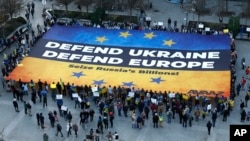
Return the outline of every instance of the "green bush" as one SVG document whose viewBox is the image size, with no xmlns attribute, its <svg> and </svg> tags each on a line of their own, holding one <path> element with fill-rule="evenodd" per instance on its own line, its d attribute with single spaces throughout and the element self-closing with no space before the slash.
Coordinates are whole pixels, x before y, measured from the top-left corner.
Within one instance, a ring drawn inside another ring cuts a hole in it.
<svg viewBox="0 0 250 141">
<path fill-rule="evenodd" d="M 58 18 L 65 18 L 63 17 L 74 19 L 86 19 L 91 20 L 92 24 L 93 23 L 99 24 L 101 18 L 101 21 L 109 21 L 120 22 L 129 21 L 134 23 L 138 23 L 136 15 L 131 17 L 126 15 L 123 15 L 105 14 L 105 10 L 102 8 L 97 8 L 95 12 L 93 13 L 89 13 L 77 11 L 68 11 L 68 13 L 67 14 L 65 10 L 54 10 L 54 15 Z M 53 15 L 52 11 L 49 11 L 51 15 Z"/>
</svg>

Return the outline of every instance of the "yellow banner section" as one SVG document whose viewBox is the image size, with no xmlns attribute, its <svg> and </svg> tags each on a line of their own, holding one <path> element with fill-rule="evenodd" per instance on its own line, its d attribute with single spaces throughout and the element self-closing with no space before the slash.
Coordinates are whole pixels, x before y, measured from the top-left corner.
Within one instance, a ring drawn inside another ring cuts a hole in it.
<svg viewBox="0 0 250 141">
<path fill-rule="evenodd" d="M 209 96 L 222 95 L 228 97 L 230 93 L 230 71 L 207 71 L 167 70 L 163 70 L 137 68 L 121 67 L 105 66 L 85 64 L 49 60 L 30 57 L 26 57 L 19 66 L 14 69 L 7 79 L 19 80 L 20 79 L 25 82 L 28 82 L 32 79 L 35 83 L 40 79 L 49 83 L 55 82 L 56 83 L 60 81 L 61 78 L 64 82 L 64 84 L 70 82 L 70 84 L 74 83 L 76 85 L 85 85 L 85 84 L 93 86 L 100 85 L 100 87 L 107 86 L 117 86 L 141 88 L 145 90 L 151 90 L 159 92 L 159 91 L 164 92 L 164 91 L 171 92 L 177 92 L 185 94 L 197 94 Z"/>
</svg>

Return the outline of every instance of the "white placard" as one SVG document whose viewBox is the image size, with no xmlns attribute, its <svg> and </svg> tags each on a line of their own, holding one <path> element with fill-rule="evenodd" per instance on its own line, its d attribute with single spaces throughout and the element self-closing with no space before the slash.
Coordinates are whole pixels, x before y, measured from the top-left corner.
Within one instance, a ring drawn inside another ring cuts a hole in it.
<svg viewBox="0 0 250 141">
<path fill-rule="evenodd" d="M 151 17 L 146 17 L 146 21 L 151 21 Z"/>
<path fill-rule="evenodd" d="M 68 108 L 67 107 L 62 105 L 61 108 L 61 110 L 66 111 L 67 111 Z"/>
<path fill-rule="evenodd" d="M 210 27 L 205 27 L 205 31 L 210 31 Z"/>
<path fill-rule="evenodd" d="M 170 93 L 169 96 L 170 98 L 174 98 L 175 96 L 175 94 L 174 93 Z"/>
<path fill-rule="evenodd" d="M 94 92 L 98 91 L 98 88 L 97 87 L 93 87 L 92 90 L 92 92 Z"/>
<path fill-rule="evenodd" d="M 134 92 L 129 92 L 128 96 L 130 97 L 134 97 L 135 92 L 134 94 Z"/>
<path fill-rule="evenodd" d="M 198 28 L 204 28 L 204 24 L 200 23 L 199 25 L 198 23 Z"/>
<path fill-rule="evenodd" d="M 151 102 L 156 104 L 157 102 L 157 100 L 153 98 L 151 98 Z"/>
<path fill-rule="evenodd" d="M 247 27 L 246 30 L 248 32 L 250 32 L 250 27 Z"/>
<path fill-rule="evenodd" d="M 78 93 L 73 93 L 72 96 L 73 98 L 77 98 L 78 97 Z"/>
<path fill-rule="evenodd" d="M 163 22 L 158 22 L 158 26 L 163 26 Z"/>
<path fill-rule="evenodd" d="M 59 94 L 57 94 L 56 97 L 56 99 L 63 99 L 63 95 Z"/>
<path fill-rule="evenodd" d="M 81 96 L 80 98 L 78 95 L 78 101 L 81 102 L 82 102 Z"/>
<path fill-rule="evenodd" d="M 99 97 L 99 92 L 93 92 L 93 96 L 98 97 Z"/>
</svg>

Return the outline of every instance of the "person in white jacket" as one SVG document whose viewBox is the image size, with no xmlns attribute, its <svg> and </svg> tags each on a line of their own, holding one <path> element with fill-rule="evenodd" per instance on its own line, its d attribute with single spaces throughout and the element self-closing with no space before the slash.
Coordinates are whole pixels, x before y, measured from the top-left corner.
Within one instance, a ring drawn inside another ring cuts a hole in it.
<svg viewBox="0 0 250 141">
<path fill-rule="evenodd" d="M 67 122 L 66 131 L 67 129 L 67 136 L 70 137 L 68 136 L 73 134 L 71 134 L 72 124 L 71 122 Z"/>
</svg>

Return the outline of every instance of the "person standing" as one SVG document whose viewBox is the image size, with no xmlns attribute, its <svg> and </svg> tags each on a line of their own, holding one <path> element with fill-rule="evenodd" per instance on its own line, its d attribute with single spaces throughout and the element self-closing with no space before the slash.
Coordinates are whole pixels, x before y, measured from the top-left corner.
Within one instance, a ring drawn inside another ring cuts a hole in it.
<svg viewBox="0 0 250 141">
<path fill-rule="evenodd" d="M 41 128 L 44 129 L 44 117 L 41 112 L 39 116 Z"/>
<path fill-rule="evenodd" d="M 216 110 L 212 112 L 212 122 L 214 128 L 215 126 L 215 125 L 217 117 L 217 111 Z"/>
<path fill-rule="evenodd" d="M 157 113 L 156 112 L 153 116 L 153 124 L 154 128 L 158 128 L 159 117 Z"/>
<path fill-rule="evenodd" d="M 50 111 L 48 115 L 52 129 L 53 127 L 54 129 L 55 119 L 52 112 Z"/>
<path fill-rule="evenodd" d="M 91 123 L 92 122 L 94 117 L 95 111 L 92 109 L 91 108 L 89 112 L 90 118 Z"/>
<path fill-rule="evenodd" d="M 31 101 L 34 103 L 32 104 L 36 104 L 36 91 L 33 87 L 31 95 Z"/>
<path fill-rule="evenodd" d="M 77 137 L 78 136 L 77 131 L 78 133 L 78 126 L 75 122 L 75 125 L 74 123 L 72 127 L 74 132 L 75 132 L 75 136 Z"/>
<path fill-rule="evenodd" d="M 28 110 L 27 105 L 26 101 L 22 102 L 24 103 L 24 113 L 27 114 L 27 108 Z"/>
<path fill-rule="evenodd" d="M 29 102 L 27 103 L 26 104 L 26 105 L 29 116 L 32 116 L 31 111 L 32 106 L 31 106 Z"/>
<path fill-rule="evenodd" d="M 47 108 L 47 95 L 43 95 L 43 107 L 44 109 L 46 105 Z"/>
<path fill-rule="evenodd" d="M 44 133 L 43 136 L 43 141 L 49 141 L 49 137 L 47 133 Z"/>
<path fill-rule="evenodd" d="M 185 110 L 183 112 L 183 119 L 182 123 L 183 127 L 185 127 L 186 129 L 187 125 L 188 116 Z"/>
<path fill-rule="evenodd" d="M 68 121 L 67 124 L 66 128 L 67 132 L 67 136 L 69 137 L 69 135 L 73 135 L 71 133 L 72 125 L 70 121 Z"/>
<path fill-rule="evenodd" d="M 103 117 L 104 128 L 107 129 L 108 129 L 108 117 L 106 116 Z"/>
<path fill-rule="evenodd" d="M 247 107 L 247 104 L 249 100 L 249 98 L 248 91 L 245 96 L 245 107 Z"/>
<path fill-rule="evenodd" d="M 13 101 L 13 105 L 16 112 L 19 112 L 18 104 L 16 99 L 14 97 Z"/>
<path fill-rule="evenodd" d="M 109 115 L 110 127 L 113 128 L 113 123 L 114 117 L 113 112 L 109 112 Z"/>
<path fill-rule="evenodd" d="M 58 132 L 54 135 L 58 136 L 58 133 L 60 133 L 62 138 L 63 136 L 63 134 L 61 130 L 62 130 L 62 126 L 58 123 L 56 127 L 57 131 Z"/>
<path fill-rule="evenodd" d="M 210 135 L 210 133 L 212 125 L 211 121 L 209 120 L 207 123 L 208 135 Z"/>
<path fill-rule="evenodd" d="M 244 108 L 241 113 L 241 122 L 244 122 L 246 118 L 246 112 Z"/>
<path fill-rule="evenodd" d="M 192 127 L 192 123 L 193 119 L 194 119 L 192 115 L 189 115 L 188 119 L 189 123 L 189 127 Z"/>
<path fill-rule="evenodd" d="M 37 112 L 36 117 L 38 126 L 40 126 L 40 114 L 38 113 Z"/>
<path fill-rule="evenodd" d="M 97 125 L 97 129 L 99 129 L 100 133 L 103 134 L 103 121 L 101 116 L 100 115 L 98 121 Z"/>
</svg>

